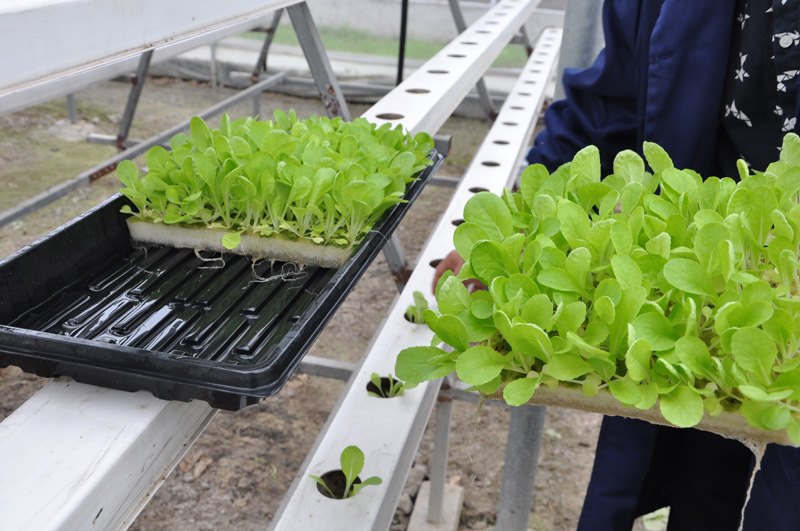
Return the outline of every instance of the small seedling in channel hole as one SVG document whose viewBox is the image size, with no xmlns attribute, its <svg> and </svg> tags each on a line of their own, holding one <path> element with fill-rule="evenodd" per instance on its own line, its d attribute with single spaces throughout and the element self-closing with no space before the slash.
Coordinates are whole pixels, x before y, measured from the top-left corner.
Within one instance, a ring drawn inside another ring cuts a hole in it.
<svg viewBox="0 0 800 531">
<path fill-rule="evenodd" d="M 367 387 L 368 394 L 371 396 L 381 398 L 390 398 L 402 395 L 405 388 L 405 382 L 393 378 L 391 372 L 386 378 L 382 378 L 378 373 L 372 373 L 370 379 L 370 383 Z"/>
<path fill-rule="evenodd" d="M 405 318 L 409 321 L 416 324 L 424 324 L 425 320 L 423 314 L 429 307 L 428 303 L 424 295 L 419 291 L 413 292 L 414 304 L 408 306 L 405 313 Z"/>
<path fill-rule="evenodd" d="M 309 475 L 323 488 L 319 491 L 328 497 L 336 499 L 346 499 L 354 496 L 364 487 L 370 485 L 378 485 L 382 483 L 381 478 L 374 476 L 362 481 L 358 478 L 358 474 L 362 471 L 365 459 L 363 452 L 356 446 L 351 445 L 345 448 L 340 457 L 341 470 L 336 470 L 328 472 L 322 476 Z"/>
</svg>

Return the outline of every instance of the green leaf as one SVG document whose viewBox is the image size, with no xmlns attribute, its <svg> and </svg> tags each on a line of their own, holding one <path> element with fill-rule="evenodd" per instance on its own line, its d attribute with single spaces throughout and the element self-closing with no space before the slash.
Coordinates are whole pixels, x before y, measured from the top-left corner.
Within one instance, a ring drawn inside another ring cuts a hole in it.
<svg viewBox="0 0 800 531">
<path fill-rule="evenodd" d="M 508 208 L 501 198 L 494 194 L 487 192 L 481 192 L 476 194 L 465 204 L 464 211 L 464 221 L 473 223 L 481 227 L 491 239 L 499 241 L 511 235 L 514 231 L 512 217 Z"/>
<path fill-rule="evenodd" d="M 599 151 L 597 147 L 590 145 L 577 152 L 570 166 L 571 171 L 588 181 L 599 182 L 601 174 L 601 168 Z"/>
<path fill-rule="evenodd" d="M 404 348 L 398 355 L 395 367 L 396 376 L 411 386 L 426 381 L 441 378 L 455 371 L 455 361 L 441 359 L 447 357 L 449 353 L 437 347 L 429 346 Z"/>
<path fill-rule="evenodd" d="M 340 457 L 341 468 L 344 473 L 346 479 L 345 498 L 350 496 L 350 489 L 358 475 L 362 471 L 364 463 L 364 454 L 358 447 L 350 445 L 344 449 Z"/>
<path fill-rule="evenodd" d="M 228 232 L 223 235 L 221 242 L 224 247 L 231 250 L 236 248 L 241 242 L 241 233 L 235 232 Z"/>
<path fill-rule="evenodd" d="M 537 281 L 541 284 L 552 289 L 559 291 L 570 292 L 588 295 L 583 289 L 567 271 L 560 269 L 551 268 L 542 270 L 537 277 Z"/>
<path fill-rule="evenodd" d="M 796 134 L 790 133 L 784 136 L 780 156 L 780 161 L 790 166 L 796 167 L 800 165 L 800 137 Z"/>
<path fill-rule="evenodd" d="M 626 255 L 614 255 L 611 259 L 611 264 L 614 274 L 622 289 L 633 287 L 638 287 L 642 285 L 642 274 L 640 269 L 633 259 Z"/>
<path fill-rule="evenodd" d="M 456 362 L 456 370 L 460 379 L 469 384 L 474 385 L 479 385 L 484 384 L 499 376 L 503 369 L 510 367 L 510 365 L 506 358 L 491 348 L 484 346 L 476 346 L 468 349 L 461 354 Z"/>
<path fill-rule="evenodd" d="M 551 340 L 541 327 L 531 323 L 516 323 L 511 326 L 510 330 L 506 332 L 505 338 L 516 352 L 535 357 L 543 361 L 548 361 L 554 352 Z"/>
<path fill-rule="evenodd" d="M 629 379 L 621 379 L 612 380 L 609 384 L 609 390 L 616 399 L 623 404 L 628 405 L 634 405 L 640 402 L 641 396 L 637 384 Z"/>
<path fill-rule="evenodd" d="M 752 327 L 744 327 L 734 332 L 731 341 L 731 350 L 736 364 L 743 369 L 752 372 L 759 383 L 767 385 L 772 382 L 771 371 L 777 357 L 777 347 L 766 332 L 758 328 Z"/>
<path fill-rule="evenodd" d="M 658 387 L 656 383 L 650 382 L 639 386 L 640 400 L 635 406 L 637 409 L 648 410 L 654 406 L 658 399 Z"/>
<path fill-rule="evenodd" d="M 655 173 L 661 173 L 666 169 L 674 167 L 672 160 L 663 148 L 656 144 L 651 142 L 644 142 L 643 147 L 643 152 L 648 163 Z"/>
<path fill-rule="evenodd" d="M 574 203 L 563 201 L 558 206 L 557 216 L 561 224 L 561 232 L 573 248 L 581 247 L 586 238 L 587 234 L 591 227 L 591 223 L 587 214 L 581 207 Z"/>
<path fill-rule="evenodd" d="M 471 267 L 477 278 L 484 284 L 489 286 L 496 277 L 507 277 L 519 272 L 518 262 L 503 245 L 497 242 L 488 240 L 484 240 L 477 243 L 469 254 Z"/>
<path fill-rule="evenodd" d="M 664 315 L 654 312 L 649 312 L 638 316 L 632 323 L 634 329 L 636 334 L 636 339 L 645 339 L 653 351 L 662 351 L 670 349 L 674 346 L 679 336 L 668 319 Z"/>
<path fill-rule="evenodd" d="M 460 319 L 452 315 L 445 315 L 439 316 L 434 312 L 429 310 L 424 313 L 424 319 L 429 328 L 443 341 L 451 346 L 456 350 L 463 351 L 469 348 L 469 342 L 466 327 Z"/>
<path fill-rule="evenodd" d="M 573 380 L 590 372 L 592 367 L 581 357 L 575 354 L 567 353 L 562 354 L 557 354 L 553 355 L 545 366 L 544 371 L 549 375 L 559 380 L 564 381 Z"/>
<path fill-rule="evenodd" d="M 644 178 L 645 168 L 644 162 L 638 154 L 631 150 L 624 150 L 617 154 L 614 160 L 613 167 L 614 174 L 622 176 L 628 182 L 634 182 L 641 183 Z"/>
<path fill-rule="evenodd" d="M 539 379 L 529 378 L 519 378 L 508 383 L 503 389 L 503 396 L 506 402 L 512 406 L 519 406 L 528 402 L 532 397 L 539 384 Z"/>
<path fill-rule="evenodd" d="M 636 339 L 629 347 L 625 357 L 625 363 L 627 370 L 627 376 L 635 382 L 640 382 L 648 378 L 651 370 L 651 359 L 653 351 L 649 343 L 643 339 Z"/>
<path fill-rule="evenodd" d="M 686 365 L 695 374 L 708 376 L 712 372 L 711 359 L 708 347 L 699 337 L 685 336 L 677 340 L 675 344 L 675 352 L 680 362 Z"/>
<path fill-rule="evenodd" d="M 679 386 L 670 392 L 660 397 L 660 411 L 664 418 L 673 425 L 686 428 L 695 426 L 699 423 L 703 415 L 703 402 L 701 396 L 691 388 Z"/>
<path fill-rule="evenodd" d="M 382 484 L 382 479 L 376 476 L 372 476 L 363 480 L 359 483 L 352 485 L 351 493 L 351 497 L 355 496 L 362 489 L 367 486 L 374 486 Z"/>
<path fill-rule="evenodd" d="M 673 286 L 685 292 L 695 294 L 716 297 L 709 274 L 699 263 L 689 259 L 681 258 L 675 258 L 668 261 L 664 267 L 664 275 L 667 281 Z"/>
<path fill-rule="evenodd" d="M 477 224 L 466 222 L 458 226 L 454 232 L 453 241 L 455 248 L 458 252 L 465 260 L 469 260 L 471 251 L 478 242 L 489 239 L 487 232 Z"/>
<path fill-rule="evenodd" d="M 760 387 L 744 384 L 738 386 L 739 391 L 746 397 L 753 400 L 767 402 L 780 401 L 789 398 L 794 392 L 790 389 L 785 389 L 778 391 L 766 391 Z"/>
</svg>

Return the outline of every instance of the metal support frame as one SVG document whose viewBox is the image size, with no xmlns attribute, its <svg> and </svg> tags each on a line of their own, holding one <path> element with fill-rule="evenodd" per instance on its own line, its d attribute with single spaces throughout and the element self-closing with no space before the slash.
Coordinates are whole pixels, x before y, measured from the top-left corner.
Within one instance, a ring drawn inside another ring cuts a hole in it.
<svg viewBox="0 0 800 531">
<path fill-rule="evenodd" d="M 275 13 L 269 26 L 264 30 L 266 34 L 265 38 L 253 71 L 251 75 L 251 81 L 253 84 L 257 83 L 262 73 L 267 74 L 267 66 L 268 52 L 274 39 L 275 35 L 277 29 L 284 10 L 279 8 Z M 257 116 L 261 114 L 260 98 L 256 97 L 253 100 L 253 115 Z"/>
<path fill-rule="evenodd" d="M 428 505 L 427 521 L 435 524 L 441 522 L 444 502 L 447 466 L 449 449 L 450 425 L 452 414 L 452 398 L 443 395 L 442 391 L 450 389 L 452 381 L 452 375 L 445 378 L 442 384 L 436 407 L 434 442 L 434 448 L 431 461 L 430 482 L 430 489 Z"/>
<path fill-rule="evenodd" d="M 476 83 L 476 88 L 478 92 L 479 100 L 487 115 L 487 118 L 490 124 L 497 118 L 497 112 L 493 105 L 487 86 L 482 76 Z M 467 27 L 464 17 L 459 4 L 459 0 L 448 0 L 451 12 L 458 32 L 463 33 Z"/>
<path fill-rule="evenodd" d="M 403 290 L 410 276 L 411 272 L 409 268 L 407 258 L 401 242 L 396 232 L 394 232 L 382 250 L 392 275 L 399 292 Z"/>
<path fill-rule="evenodd" d="M 590 66 L 603 46 L 602 23 L 602 0 L 567 0 L 564 23 L 564 34 L 571 37 L 564 40 L 557 69 L 557 79 L 555 99 L 561 99 L 565 97 L 562 79 L 565 68 L 585 68 Z"/>
<path fill-rule="evenodd" d="M 146 81 L 153 53 L 153 50 L 148 50 L 141 55 L 136 73 L 131 79 L 131 87 L 116 139 L 115 144 L 119 151 L 125 150 L 125 142 L 128 136 L 135 112 L 137 108 L 140 97 Z"/>
<path fill-rule="evenodd" d="M 324 52 L 324 48 L 306 2 L 302 2 L 286 8 L 301 47 L 306 57 L 315 82 L 329 117 L 341 117 L 347 121 L 351 120 L 351 116 L 327 56 Z"/>
<path fill-rule="evenodd" d="M 74 93 L 70 93 L 66 95 L 67 106 L 68 112 L 68 117 L 71 124 L 77 123 L 77 111 L 75 102 Z"/>
<path fill-rule="evenodd" d="M 536 473 L 546 411 L 545 406 L 522 405 L 511 409 L 510 421 L 504 463 L 496 528 L 511 531 L 527 531 L 531 511 Z"/>
</svg>

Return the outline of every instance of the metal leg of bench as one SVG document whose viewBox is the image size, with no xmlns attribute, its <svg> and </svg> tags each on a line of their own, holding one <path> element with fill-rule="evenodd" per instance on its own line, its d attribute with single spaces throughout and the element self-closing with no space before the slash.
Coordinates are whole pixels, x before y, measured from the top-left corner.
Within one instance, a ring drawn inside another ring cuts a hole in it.
<svg viewBox="0 0 800 531">
<path fill-rule="evenodd" d="M 128 136 L 134 115 L 137 108 L 139 99 L 144 86 L 152 57 L 153 50 L 148 50 L 142 54 L 135 76 L 131 81 L 132 85 L 128 97 L 125 109 L 121 120 L 116 142 L 117 149 L 121 151 L 125 149 L 124 143 Z"/>
<path fill-rule="evenodd" d="M 409 269 L 405 253 L 398 235 L 394 232 L 391 237 L 384 247 L 383 252 L 389 268 L 399 291 L 402 291 L 409 278 L 412 271 Z"/>
<path fill-rule="evenodd" d="M 523 405 L 518 407 L 511 408 L 510 422 L 506 448 L 496 528 L 511 531 L 527 531 L 532 504 L 536 472 L 546 410 L 544 406 Z"/>
<path fill-rule="evenodd" d="M 440 396 L 437 401 L 436 410 L 434 441 L 434 448 L 431 462 L 430 481 L 430 491 L 428 505 L 427 521 L 435 524 L 441 522 L 444 497 L 449 446 L 450 426 L 452 410 L 452 398 Z M 450 387 L 449 381 L 451 377 L 447 377 L 442 384 L 442 390 Z"/>
<path fill-rule="evenodd" d="M 68 114 L 69 122 L 74 125 L 77 121 L 77 113 L 76 104 L 75 100 L 74 93 L 70 93 L 66 95 L 66 96 Z"/>
<path fill-rule="evenodd" d="M 283 13 L 284 9 L 279 9 L 274 14 L 271 23 L 265 30 L 266 36 L 251 76 L 251 81 L 253 84 L 257 83 L 261 74 L 267 72 L 267 61 L 269 49 L 274 39 L 276 31 Z M 253 116 L 260 116 L 260 94 L 253 99 Z"/>
<path fill-rule="evenodd" d="M 318 89 L 329 118 L 340 117 L 348 121 L 352 119 L 341 90 L 337 81 L 306 2 L 301 2 L 285 8 L 288 13 L 301 47 L 308 62 L 312 76 Z"/>
<path fill-rule="evenodd" d="M 555 99 L 562 99 L 565 95 L 562 82 L 564 68 L 585 68 L 592 64 L 603 45 L 602 24 L 602 0 L 568 0 L 565 12 L 563 38 L 560 49 L 559 60 L 557 68 L 557 83 L 555 95 Z"/>
<path fill-rule="evenodd" d="M 478 92 L 479 100 L 486 113 L 489 123 L 493 122 L 497 115 L 497 111 L 495 110 L 487 87 L 482 76 L 476 83 L 476 88 Z M 458 0 L 448 0 L 451 12 L 458 32 L 461 33 L 466 30 L 467 26 L 460 7 Z"/>
<path fill-rule="evenodd" d="M 219 83 L 219 76 L 217 58 L 216 56 L 217 44 L 216 42 L 210 44 L 210 66 L 209 64 L 210 72 L 210 81 L 212 88 L 216 88 Z"/>
</svg>

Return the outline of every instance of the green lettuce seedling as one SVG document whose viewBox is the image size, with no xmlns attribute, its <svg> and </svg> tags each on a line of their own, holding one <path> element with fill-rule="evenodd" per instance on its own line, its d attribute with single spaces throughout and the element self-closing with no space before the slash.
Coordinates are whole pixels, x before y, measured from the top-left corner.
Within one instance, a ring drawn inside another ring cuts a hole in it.
<svg viewBox="0 0 800 531">
<path fill-rule="evenodd" d="M 378 126 L 361 117 L 351 121 L 313 117 L 300 121 L 292 110 L 289 114 L 276 110 L 274 122 L 245 118 L 232 121 L 225 114 L 218 129 L 210 129 L 202 119 L 195 117 L 190 121 L 190 135 L 178 134 L 170 140 L 171 152 L 157 145 L 146 153 L 148 173 L 142 177 L 133 162 L 122 161 L 116 172 L 124 187 L 121 191 L 133 204 L 121 211 L 150 222 L 217 228 L 229 230 L 222 243 L 232 249 L 238 246 L 243 233 L 297 240 L 348 248 L 358 243 L 387 209 L 400 202 L 413 175 L 431 164 L 427 157 L 433 146 L 433 138 L 423 133 L 412 136 L 389 124 Z"/>
<path fill-rule="evenodd" d="M 590 145 L 551 175 L 541 164 L 528 167 L 522 176 L 519 192 L 502 194 L 478 193 L 464 206 L 464 221 L 454 232 L 454 247 L 467 262 L 458 276 L 444 274 L 436 289 L 438 311 L 426 310 L 425 321 L 435 335 L 432 345 L 408 348 L 398 355 L 395 373 L 410 385 L 456 372 L 461 379 L 486 395 L 501 391 L 509 405 L 525 404 L 539 386 L 580 388 L 587 397 L 607 390 L 623 405 L 647 410 L 657 405 L 666 420 L 680 427 L 696 426 L 705 412 L 714 416 L 725 410 L 740 412 L 752 426 L 765 430 L 786 430 L 791 440 L 800 445 L 800 280 L 800 137 L 792 133 L 785 137 L 780 157 L 763 172 L 750 172 L 742 160 L 738 165 L 740 182 L 678 169 L 661 146 L 644 143 L 645 161 L 632 150 L 618 153 L 611 174 L 601 179 L 599 151 Z M 461 281 L 472 277 L 489 287 L 470 294 Z M 435 346 L 447 342 L 452 352 Z"/>
<path fill-rule="evenodd" d="M 342 494 L 337 496 L 321 477 L 313 475 L 309 476 L 325 489 L 330 494 L 330 498 L 345 499 L 355 496 L 363 487 L 371 485 L 380 485 L 382 482 L 381 478 L 374 476 L 357 483 L 355 481 L 362 470 L 365 460 L 363 452 L 356 446 L 348 446 L 343 451 L 340 457 L 341 470 L 344 473 L 346 485 Z"/>
<path fill-rule="evenodd" d="M 424 324 L 424 313 L 429 307 L 428 303 L 423 293 L 419 291 L 414 291 L 413 296 L 414 300 L 414 304 L 408 306 L 405 312 L 405 316 L 407 320 L 413 323 L 420 324 Z"/>
<path fill-rule="evenodd" d="M 403 381 L 393 378 L 391 372 L 388 376 L 387 380 L 389 384 L 388 389 L 384 390 L 383 385 L 383 380 L 378 373 L 371 373 L 370 380 L 371 384 L 377 389 L 377 392 L 369 391 L 367 395 L 380 398 L 391 398 L 402 395 L 405 388 L 405 384 Z"/>
</svg>

